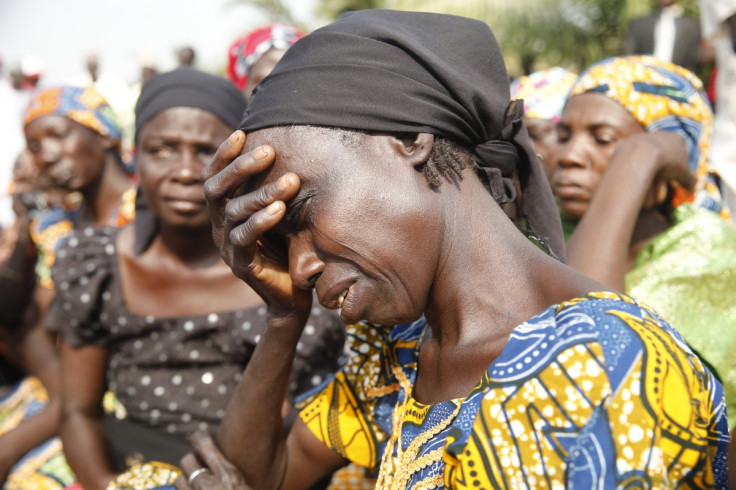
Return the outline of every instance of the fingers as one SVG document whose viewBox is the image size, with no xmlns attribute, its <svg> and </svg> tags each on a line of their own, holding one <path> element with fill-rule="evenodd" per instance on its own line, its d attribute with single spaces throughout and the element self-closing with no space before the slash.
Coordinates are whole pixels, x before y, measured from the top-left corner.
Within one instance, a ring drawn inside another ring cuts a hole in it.
<svg viewBox="0 0 736 490">
<path fill-rule="evenodd" d="M 217 168 L 222 167 L 218 172 L 210 175 L 205 182 L 204 190 L 208 204 L 217 206 L 224 198 L 230 198 L 236 195 L 244 183 L 254 176 L 264 171 L 273 163 L 275 152 L 270 146 L 261 146 L 243 155 L 237 156 L 227 162 L 223 161 L 216 162 L 217 154 L 208 167 Z"/>
<path fill-rule="evenodd" d="M 182 475 L 175 481 L 175 485 L 178 490 L 191 490 L 195 488 L 203 488 L 196 486 L 199 480 L 203 478 L 206 471 L 202 471 L 205 469 L 195 455 L 191 453 L 187 453 L 180 461 L 180 466 L 182 470 Z"/>
<path fill-rule="evenodd" d="M 204 462 L 206 466 L 212 469 L 215 474 L 220 475 L 224 473 L 226 460 L 217 447 L 214 441 L 209 434 L 201 431 L 197 431 L 192 435 L 191 442 L 198 455 Z"/>
<path fill-rule="evenodd" d="M 192 490 L 187 481 L 188 475 L 185 473 L 183 473 L 175 480 L 174 485 L 176 489 L 177 490 Z"/>
<path fill-rule="evenodd" d="M 255 246 L 257 242 L 264 234 L 277 225 L 285 213 L 286 206 L 282 201 L 278 201 L 271 204 L 266 208 L 254 214 L 247 220 L 231 229 L 229 233 L 229 240 L 233 246 L 241 248 Z"/>
<path fill-rule="evenodd" d="M 243 131 L 238 130 L 232 134 L 228 139 L 221 144 L 212 160 L 202 171 L 201 176 L 203 181 L 208 179 L 218 173 L 223 169 L 242 152 L 247 137 Z"/>
<path fill-rule="evenodd" d="M 274 182 L 263 186 L 254 191 L 230 200 L 225 207 L 225 220 L 230 223 L 238 223 L 248 218 L 257 212 L 277 202 L 284 203 L 296 195 L 299 190 L 300 182 L 299 177 L 293 173 L 287 173 Z"/>
</svg>

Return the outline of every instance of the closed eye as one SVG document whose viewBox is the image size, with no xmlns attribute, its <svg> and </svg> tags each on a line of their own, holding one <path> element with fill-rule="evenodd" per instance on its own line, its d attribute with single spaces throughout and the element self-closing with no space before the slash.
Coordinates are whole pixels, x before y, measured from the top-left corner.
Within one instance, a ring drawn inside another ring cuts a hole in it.
<svg viewBox="0 0 736 490">
<path fill-rule="evenodd" d="M 307 225 L 306 212 L 307 203 L 316 195 L 316 190 L 306 190 L 301 192 L 287 203 L 287 209 L 284 218 L 284 222 L 294 229 L 294 231 L 298 231 L 302 229 Z"/>
</svg>

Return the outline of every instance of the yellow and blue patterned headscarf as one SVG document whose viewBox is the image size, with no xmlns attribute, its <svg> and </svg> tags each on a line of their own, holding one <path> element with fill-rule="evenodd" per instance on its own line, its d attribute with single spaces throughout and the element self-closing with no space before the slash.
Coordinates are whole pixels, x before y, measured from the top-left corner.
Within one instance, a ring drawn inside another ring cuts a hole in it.
<svg viewBox="0 0 736 490">
<path fill-rule="evenodd" d="M 48 115 L 59 115 L 64 116 L 78 123 L 114 140 L 119 144 L 121 139 L 121 130 L 113 111 L 104 97 L 91 87 L 60 86 L 37 91 L 32 97 L 28 104 L 24 118 L 24 127 L 40 117 Z"/>
<path fill-rule="evenodd" d="M 609 57 L 588 67 L 580 76 L 571 89 L 570 96 L 591 92 L 601 93 L 619 103 L 649 132 L 660 130 L 674 131 L 682 135 L 687 145 L 690 168 L 697 180 L 696 194 L 686 197 L 681 192 L 676 195 L 674 204 L 684 201 L 694 201 L 699 206 L 728 215 L 728 211 L 723 208 L 716 175 L 709 166 L 707 160 L 714 115 L 704 92 L 702 82 L 696 75 L 683 67 L 648 56 Z"/>
</svg>

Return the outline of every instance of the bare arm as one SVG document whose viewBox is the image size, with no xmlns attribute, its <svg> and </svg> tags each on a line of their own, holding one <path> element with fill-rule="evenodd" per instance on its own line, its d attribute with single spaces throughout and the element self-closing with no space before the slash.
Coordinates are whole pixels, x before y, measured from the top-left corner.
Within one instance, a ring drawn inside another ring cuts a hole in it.
<svg viewBox="0 0 736 490">
<path fill-rule="evenodd" d="M 63 395 L 61 435 L 66 457 L 78 480 L 86 490 L 105 489 L 107 485 L 116 475 L 112 469 L 107 455 L 108 451 L 102 427 L 103 412 L 102 407 L 102 400 L 105 390 L 105 377 L 108 354 L 106 349 L 90 345 L 77 348 L 61 341 L 61 386 Z"/>
<path fill-rule="evenodd" d="M 59 428 L 61 403 L 58 391 L 58 361 L 52 336 L 41 327 L 36 327 L 25 338 L 21 347 L 23 358 L 30 373 L 38 377 L 45 387 L 49 397 L 48 403 L 44 410 L 32 417 L 20 423 L 17 427 L 0 437 L 0 481 L 4 481 L 7 477 L 11 467 L 30 450 L 57 434 Z"/>
<path fill-rule="evenodd" d="M 330 466 L 306 464 L 302 449 L 314 449 L 313 445 L 290 442 L 305 430 L 297 422 L 290 433 L 288 445 L 285 439 L 282 412 L 294 353 L 311 308 L 312 292 L 296 288 L 289 275 L 285 251 L 268 244 L 263 235 L 275 227 L 285 214 L 287 201 L 298 192 L 300 183 L 298 175 L 287 173 L 274 182 L 241 196 L 240 189 L 251 178 L 267 170 L 274 162 L 274 150 L 270 147 L 259 147 L 239 157 L 245 143 L 245 134 L 236 131 L 220 148 L 210 164 L 203 172 L 206 194 L 213 224 L 213 236 L 222 256 L 236 275 L 247 282 L 267 302 L 269 314 L 268 325 L 229 404 L 218 435 L 218 441 L 223 453 L 243 474 L 248 485 L 257 490 L 279 488 L 282 482 L 286 488 L 305 488 L 330 472 Z M 322 444 L 321 450 L 332 452 Z"/>
<path fill-rule="evenodd" d="M 0 267 L 0 323 L 9 327 L 18 324 L 25 309 L 30 302 L 35 284 L 35 275 L 34 268 L 37 257 L 36 248 L 30 236 L 28 216 L 19 216 L 16 227 L 2 232 L 7 233 L 18 232 L 8 258 Z"/>
<path fill-rule="evenodd" d="M 660 131 L 635 136 L 624 140 L 614 154 L 610 161 L 587 210 L 569 241 L 567 248 L 568 264 L 595 279 L 619 291 L 625 291 L 625 275 L 629 267 L 629 256 L 634 232 L 643 210 L 650 210 L 660 203 L 662 184 L 668 180 L 677 180 L 690 189 L 694 184 L 694 178 L 689 172 L 686 146 L 682 137 L 672 132 Z"/>
</svg>

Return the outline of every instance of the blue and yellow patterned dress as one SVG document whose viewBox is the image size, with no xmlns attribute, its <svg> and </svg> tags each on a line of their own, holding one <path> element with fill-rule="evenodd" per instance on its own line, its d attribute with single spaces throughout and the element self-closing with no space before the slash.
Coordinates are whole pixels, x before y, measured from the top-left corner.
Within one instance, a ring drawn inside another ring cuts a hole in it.
<svg viewBox="0 0 736 490">
<path fill-rule="evenodd" d="M 421 339 L 427 325 L 425 320 L 389 328 L 360 324 L 347 328 L 353 356 L 343 370 L 301 400 L 301 417 L 320 440 L 353 462 L 379 473 L 377 489 L 470 488 L 611 488 L 618 487 L 675 488 L 726 488 L 727 422 L 723 388 L 673 328 L 652 311 L 628 297 L 609 293 L 595 293 L 551 307 L 516 328 L 505 347 L 467 398 L 424 405 L 411 398 Z"/>
</svg>

